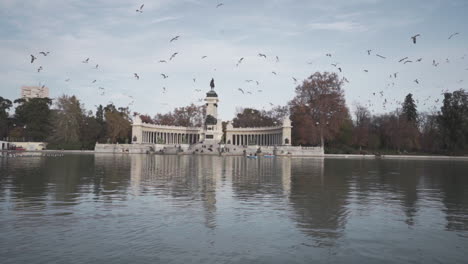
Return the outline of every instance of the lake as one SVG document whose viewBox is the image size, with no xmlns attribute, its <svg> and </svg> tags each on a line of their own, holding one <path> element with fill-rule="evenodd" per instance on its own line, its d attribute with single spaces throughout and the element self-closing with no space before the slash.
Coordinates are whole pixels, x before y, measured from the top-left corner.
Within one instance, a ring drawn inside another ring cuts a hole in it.
<svg viewBox="0 0 468 264">
<path fill-rule="evenodd" d="M 468 161 L 305 158 L 269 158 L 249 159 L 241 157 L 176 156 L 86 154 L 66 154 L 62 156 L 0 157 L 0 263 L 288 263 L 466 263 L 468 242 Z"/>
</svg>

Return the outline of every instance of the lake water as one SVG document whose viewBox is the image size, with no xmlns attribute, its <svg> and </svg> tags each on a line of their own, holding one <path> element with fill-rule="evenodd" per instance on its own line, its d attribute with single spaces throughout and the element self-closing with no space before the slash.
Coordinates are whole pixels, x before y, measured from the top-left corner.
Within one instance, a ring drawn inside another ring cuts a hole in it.
<svg viewBox="0 0 468 264">
<path fill-rule="evenodd" d="M 273 158 L 248 159 L 243 157 L 173 156 L 83 154 L 79 155 L 66 154 L 62 157 L 0 157 L 0 263 L 268 263 L 468 263 L 468 161 L 375 160 L 349 159 Z"/>
</svg>

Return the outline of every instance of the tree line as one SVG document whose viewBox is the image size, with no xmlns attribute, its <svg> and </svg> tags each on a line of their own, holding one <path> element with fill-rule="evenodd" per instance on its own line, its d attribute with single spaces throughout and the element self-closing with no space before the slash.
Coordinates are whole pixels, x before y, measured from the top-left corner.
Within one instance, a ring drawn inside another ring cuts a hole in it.
<svg viewBox="0 0 468 264">
<path fill-rule="evenodd" d="M 372 115 L 367 107 L 357 104 L 351 112 L 348 108 L 344 97 L 343 82 L 336 73 L 316 72 L 295 88 L 295 96 L 285 106 L 276 106 L 269 110 L 261 110 L 250 108 L 239 108 L 233 122 L 234 127 L 253 127 L 281 125 L 285 116 L 292 120 L 292 141 L 294 145 L 312 146 L 323 145 L 327 153 L 419 153 L 442 154 L 468 154 L 468 93 L 462 89 L 451 92 L 446 92 L 443 96 L 443 104 L 438 112 L 420 113 L 411 93 L 406 96 L 401 106 L 388 113 Z M 63 95 L 57 99 L 52 108 L 52 100 L 47 98 L 20 99 L 14 100 L 15 108 L 14 115 L 10 117 L 8 113 L 13 104 L 10 100 L 0 97 L 0 138 L 8 138 L 12 141 L 47 141 L 49 149 L 93 149 L 96 142 L 105 143 L 129 143 L 131 138 L 131 111 L 125 107 L 117 107 L 111 104 L 105 106 L 99 105 L 95 111 L 87 111 L 76 97 Z M 179 107 L 170 112 L 153 116 L 140 115 L 143 122 L 154 124 L 195 127 L 203 127 L 206 110 L 204 105 L 199 106 L 193 104 L 183 107 Z M 225 121 L 222 128 L 226 127 Z"/>
</svg>

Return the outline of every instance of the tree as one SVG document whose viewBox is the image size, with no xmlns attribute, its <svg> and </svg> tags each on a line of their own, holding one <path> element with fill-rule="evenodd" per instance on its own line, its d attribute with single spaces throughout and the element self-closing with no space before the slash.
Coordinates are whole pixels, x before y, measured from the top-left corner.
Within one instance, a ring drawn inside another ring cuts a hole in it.
<svg viewBox="0 0 468 264">
<path fill-rule="evenodd" d="M 0 96 L 0 139 L 7 137 L 8 127 L 9 126 L 8 122 L 8 118 L 9 116 L 8 111 L 11 107 L 12 106 L 12 102 L 9 100 Z"/>
<path fill-rule="evenodd" d="M 361 105 L 357 104 L 354 112 L 355 116 L 355 121 L 353 135 L 353 144 L 359 147 L 359 151 L 363 147 L 367 147 L 369 143 L 369 137 L 371 121 L 371 116 L 369 110 L 365 107 Z"/>
<path fill-rule="evenodd" d="M 418 116 L 416 105 L 413 98 L 411 93 L 409 93 L 405 98 L 405 99 L 402 105 L 402 114 L 404 115 L 407 120 L 407 121 L 415 123 L 417 122 Z"/>
<path fill-rule="evenodd" d="M 345 104 L 344 93 L 342 89 L 343 81 L 339 79 L 337 74 L 326 72 L 322 73 L 316 72 L 307 79 L 300 85 L 295 88 L 296 95 L 290 103 L 291 115 L 294 129 L 293 134 L 302 142 L 309 144 L 320 141 L 321 146 L 324 146 L 325 140 L 334 138 L 340 130 L 344 121 L 349 117 L 349 112 Z"/>
<path fill-rule="evenodd" d="M 156 124 L 163 125 L 181 126 L 192 127 L 201 127 L 204 123 L 204 119 L 206 111 L 206 106 L 197 106 L 191 103 L 191 105 L 183 107 L 176 108 L 171 112 L 164 114 L 157 114 L 152 121 Z"/>
<path fill-rule="evenodd" d="M 466 150 L 468 139 L 468 94 L 465 90 L 461 89 L 450 93 L 445 93 L 444 98 L 443 105 L 439 114 L 438 122 L 440 126 L 445 149 L 452 151 Z"/>
<path fill-rule="evenodd" d="M 61 145 L 61 148 L 79 148 L 81 137 L 81 128 L 84 122 L 85 116 L 84 111 L 78 99 L 74 96 L 63 95 L 57 99 L 56 108 L 53 112 L 52 117 L 53 130 L 49 140 L 53 145 Z M 62 147 L 67 146 L 69 147 Z"/>
<path fill-rule="evenodd" d="M 119 142 L 121 143 L 130 142 L 131 132 L 131 121 L 129 116 L 130 114 L 129 109 L 121 107 L 117 110 L 113 104 L 109 104 L 104 108 L 105 114 L 104 113 L 106 125 L 106 135 L 110 142 L 114 143 Z"/>
<path fill-rule="evenodd" d="M 233 119 L 233 127 L 260 127 L 273 126 L 278 124 L 278 121 L 271 117 L 267 116 L 266 112 L 257 110 L 252 108 L 242 108 L 238 110 L 237 116 Z"/>
<path fill-rule="evenodd" d="M 48 98 L 32 98 L 28 100 L 22 99 L 18 99 L 13 102 L 18 104 L 15 110 L 15 118 L 17 126 L 23 126 L 24 130 L 24 135 L 27 140 L 38 141 L 44 141 L 50 134 L 51 129 L 50 120 L 50 116 L 51 112 L 50 107 L 52 103 L 52 100 Z"/>
</svg>

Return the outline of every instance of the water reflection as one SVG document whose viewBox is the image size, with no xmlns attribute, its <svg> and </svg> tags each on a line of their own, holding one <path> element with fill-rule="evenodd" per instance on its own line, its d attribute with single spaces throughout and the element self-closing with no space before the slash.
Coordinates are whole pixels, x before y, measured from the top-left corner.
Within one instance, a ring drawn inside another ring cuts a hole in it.
<svg viewBox="0 0 468 264">
<path fill-rule="evenodd" d="M 367 257 L 384 258 L 383 249 L 391 247 L 388 257 L 402 250 L 398 245 L 424 249 L 427 255 L 437 254 L 431 241 L 437 241 L 455 261 L 461 256 L 456 250 L 461 244 L 468 244 L 468 183 L 467 162 L 384 160 L 289 158 L 264 158 L 187 156 L 120 155 L 99 154 L 95 155 L 68 155 L 57 157 L 0 158 L 0 233 L 10 238 L 10 243 L 0 240 L 0 248 L 12 250 L 12 245 L 20 245 L 29 239 L 33 241 L 53 239 L 45 231 L 38 234 L 36 240 L 30 238 L 30 234 L 43 227 L 51 232 L 69 232 L 75 245 L 91 238 L 101 243 L 111 253 L 114 247 L 106 241 L 116 240 L 125 245 L 128 239 L 136 244 L 130 248 L 134 252 L 153 252 L 155 247 L 171 249 L 158 253 L 172 259 L 179 255 L 193 255 L 192 249 L 221 261 L 233 256 L 273 255 L 279 260 L 287 261 L 296 252 L 314 259 L 324 249 L 334 249 L 326 255 L 337 259 L 347 252 L 366 252 Z M 42 247 L 50 251 L 61 243 L 52 243 L 49 249 L 45 243 Z M 20 258 L 21 252 L 17 251 L 18 260 L 29 260 Z M 383 236 L 391 245 L 381 242 Z M 197 245 L 193 245 L 192 238 L 197 238 Z M 34 249 L 37 244 L 28 244 Z"/>
</svg>

